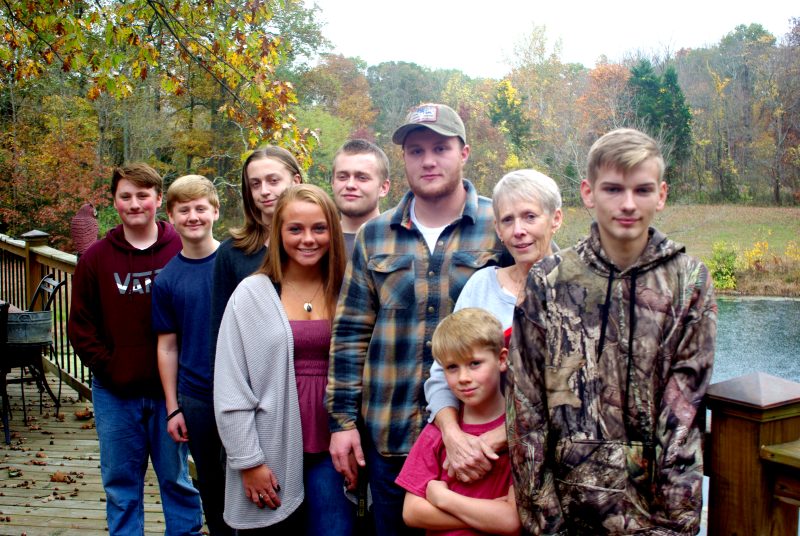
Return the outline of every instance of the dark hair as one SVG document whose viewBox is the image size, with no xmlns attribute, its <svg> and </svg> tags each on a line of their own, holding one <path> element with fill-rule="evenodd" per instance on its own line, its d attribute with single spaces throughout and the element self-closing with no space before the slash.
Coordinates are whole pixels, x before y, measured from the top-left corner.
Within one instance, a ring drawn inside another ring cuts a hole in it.
<svg viewBox="0 0 800 536">
<path fill-rule="evenodd" d="M 380 175 L 378 178 L 382 180 L 388 180 L 390 176 L 390 166 L 388 158 L 384 151 L 380 147 L 373 143 L 363 139 L 353 139 L 344 143 L 337 151 L 334 156 L 333 163 L 334 173 L 335 175 L 335 168 L 336 160 L 340 154 L 356 155 L 357 154 L 372 154 L 375 158 L 378 165 Z"/>
<path fill-rule="evenodd" d="M 157 194 L 161 194 L 163 187 L 163 181 L 158 172 L 146 163 L 138 162 L 140 163 L 130 163 L 114 169 L 112 174 L 111 189 L 112 196 L 115 196 L 119 183 L 122 179 L 126 179 L 138 187 L 143 188 L 155 188 Z"/>
<path fill-rule="evenodd" d="M 267 275 L 273 283 L 280 284 L 283 279 L 283 269 L 288 257 L 281 238 L 281 229 L 283 222 L 283 212 L 290 203 L 298 201 L 311 203 L 320 207 L 325 217 L 330 234 L 330 245 L 327 253 L 321 260 L 321 269 L 327 314 L 333 319 L 346 265 L 346 253 L 341 225 L 337 209 L 330 197 L 323 189 L 311 184 L 290 185 L 280 196 L 276 204 L 270 231 L 270 249 L 258 271 Z"/>
<path fill-rule="evenodd" d="M 266 242 L 269 235 L 268 226 L 263 223 L 260 210 L 255 205 L 250 187 L 247 169 L 251 162 L 262 159 L 270 159 L 280 162 L 292 176 L 299 176 L 302 183 L 303 175 L 298 162 L 290 152 L 280 147 L 269 145 L 253 151 L 244 162 L 242 170 L 241 191 L 244 213 L 244 221 L 242 226 L 230 230 L 234 246 L 248 254 L 255 253 Z"/>
</svg>

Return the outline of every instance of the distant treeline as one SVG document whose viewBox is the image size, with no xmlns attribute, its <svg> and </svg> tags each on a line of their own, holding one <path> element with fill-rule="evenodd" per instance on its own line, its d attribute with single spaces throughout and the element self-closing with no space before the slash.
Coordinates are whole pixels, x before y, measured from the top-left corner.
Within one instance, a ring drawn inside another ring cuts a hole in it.
<svg viewBox="0 0 800 536">
<path fill-rule="evenodd" d="M 787 21 L 788 34 L 776 37 L 757 24 L 737 26 L 709 48 L 631 54 L 621 62 L 600 61 L 593 69 L 561 61 L 559 46 L 548 48 L 545 28 L 535 26 L 516 48 L 512 70 L 502 80 L 470 78 L 457 70 L 430 70 L 406 61 L 368 65 L 361 59 L 329 54 L 330 46 L 320 28 L 317 12 L 302 2 L 248 1 L 163 4 L 145 0 L 93 3 L 65 0 L 59 2 L 11 1 L 1 4 L 3 33 L 0 37 L 0 231 L 15 235 L 37 227 L 50 232 L 68 249 L 68 219 L 88 200 L 100 209 L 101 227 L 112 223 L 106 184 L 111 165 L 142 159 L 154 165 L 168 181 L 187 173 L 205 174 L 220 187 L 224 204 L 222 229 L 238 222 L 241 161 L 248 150 L 265 143 L 281 144 L 297 155 L 312 182 L 327 185 L 333 153 L 349 137 L 363 137 L 378 142 L 391 157 L 393 185 L 387 206 L 396 202 L 405 189 L 401 155 L 389 138 L 409 107 L 424 101 L 444 102 L 455 108 L 465 121 L 472 150 L 466 173 L 485 195 L 510 168 L 534 167 L 553 176 L 560 183 L 567 203 L 576 203 L 588 148 L 599 135 L 618 126 L 631 126 L 646 130 L 661 141 L 668 156 L 671 198 L 689 202 L 800 204 L 800 17 Z"/>
</svg>

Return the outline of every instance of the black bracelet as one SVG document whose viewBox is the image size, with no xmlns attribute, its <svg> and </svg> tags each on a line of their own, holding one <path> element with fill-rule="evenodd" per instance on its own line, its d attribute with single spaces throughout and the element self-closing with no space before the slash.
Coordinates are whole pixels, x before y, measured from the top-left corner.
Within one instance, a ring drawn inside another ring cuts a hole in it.
<svg viewBox="0 0 800 536">
<path fill-rule="evenodd" d="M 167 416 L 166 419 L 167 422 L 179 414 L 183 412 L 182 408 L 179 407 Z"/>
</svg>

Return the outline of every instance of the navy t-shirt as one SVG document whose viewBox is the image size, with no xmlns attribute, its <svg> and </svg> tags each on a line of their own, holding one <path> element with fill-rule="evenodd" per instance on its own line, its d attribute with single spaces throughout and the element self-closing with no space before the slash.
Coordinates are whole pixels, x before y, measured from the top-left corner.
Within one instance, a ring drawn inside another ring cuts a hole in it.
<svg viewBox="0 0 800 536">
<path fill-rule="evenodd" d="M 153 328 L 156 333 L 176 333 L 178 337 L 179 352 L 178 393 L 194 398 L 211 402 L 213 379 L 211 374 L 210 359 L 209 325 L 213 270 L 216 252 L 202 259 L 190 259 L 179 254 L 170 261 L 159 274 L 155 281 L 152 294 Z"/>
</svg>

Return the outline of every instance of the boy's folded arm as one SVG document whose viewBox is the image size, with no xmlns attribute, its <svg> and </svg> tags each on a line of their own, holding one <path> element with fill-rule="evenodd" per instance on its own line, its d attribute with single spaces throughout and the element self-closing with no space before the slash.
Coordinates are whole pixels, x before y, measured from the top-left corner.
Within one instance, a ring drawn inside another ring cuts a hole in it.
<svg viewBox="0 0 800 536">
<path fill-rule="evenodd" d="M 465 522 L 452 515 L 436 507 L 426 499 L 410 492 L 406 492 L 403 508 L 403 519 L 406 524 L 411 527 L 420 528 L 428 530 L 447 530 L 464 529 L 470 527 Z"/>
<path fill-rule="evenodd" d="M 521 526 L 517 510 L 512 486 L 506 496 L 494 499 L 488 499 L 468 497 L 447 488 L 446 484 L 441 481 L 431 481 L 428 486 L 427 497 L 429 502 L 435 507 L 459 519 L 472 529 L 493 534 L 508 535 L 518 535 Z"/>
</svg>

